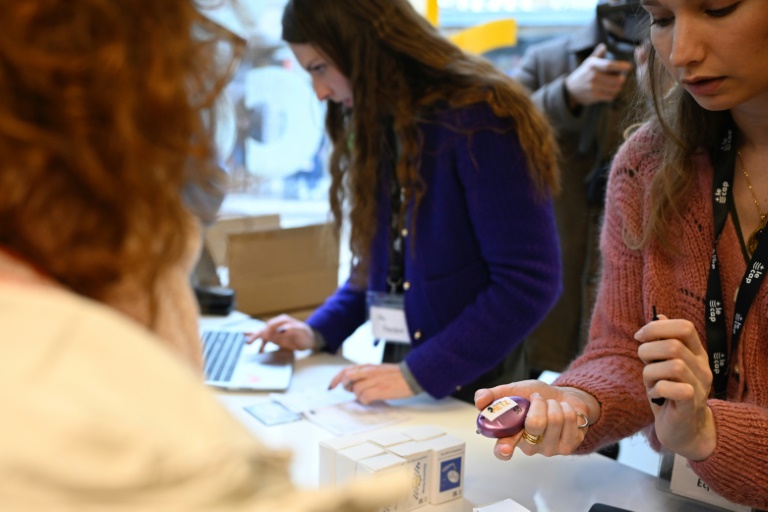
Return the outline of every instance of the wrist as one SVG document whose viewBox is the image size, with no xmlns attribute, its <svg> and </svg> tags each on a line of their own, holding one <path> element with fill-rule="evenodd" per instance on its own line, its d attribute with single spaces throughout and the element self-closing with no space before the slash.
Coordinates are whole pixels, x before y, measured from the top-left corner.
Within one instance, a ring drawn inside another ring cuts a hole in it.
<svg viewBox="0 0 768 512">
<path fill-rule="evenodd" d="M 571 93 L 568 85 L 568 81 L 567 79 L 563 81 L 563 94 L 565 103 L 569 110 L 574 116 L 578 116 L 581 112 L 581 105 L 575 98 Z"/>
<path fill-rule="evenodd" d="M 311 335 L 313 347 L 312 345 L 311 350 L 318 352 L 323 350 L 327 345 L 324 337 L 321 332 L 313 327 L 309 326 L 309 328 Z"/>
<path fill-rule="evenodd" d="M 690 461 L 701 461 L 706 459 L 715 451 L 717 438 L 713 411 L 707 406 L 704 411 L 704 415 L 698 435 L 693 436 L 688 445 L 676 452 Z"/>
</svg>

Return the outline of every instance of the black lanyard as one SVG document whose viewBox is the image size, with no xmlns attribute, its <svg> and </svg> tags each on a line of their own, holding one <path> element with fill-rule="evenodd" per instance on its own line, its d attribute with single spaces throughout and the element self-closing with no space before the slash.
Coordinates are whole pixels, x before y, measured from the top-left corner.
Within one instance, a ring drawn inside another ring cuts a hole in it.
<svg viewBox="0 0 768 512">
<path fill-rule="evenodd" d="M 401 207 L 403 203 L 403 193 L 397 179 L 397 157 L 398 153 L 397 140 L 393 128 L 389 127 L 387 131 L 387 139 L 386 152 L 387 158 L 383 159 L 389 164 L 390 206 L 391 211 L 390 222 L 390 232 L 389 259 L 387 279 L 387 291 L 391 294 L 402 294 L 404 278 L 404 239 L 401 224 Z"/>
<path fill-rule="evenodd" d="M 724 314 L 721 279 L 717 254 L 717 244 L 726 222 L 729 212 L 729 206 L 733 199 L 732 190 L 734 175 L 736 152 L 733 127 L 729 127 L 721 140 L 720 147 L 712 151 L 713 179 L 713 205 L 715 244 L 712 254 L 707 285 L 705 309 L 707 346 L 710 366 L 713 373 L 713 384 L 716 398 L 725 400 L 730 366 L 730 356 L 736 352 L 743 326 L 765 275 L 765 265 L 768 261 L 768 229 L 763 230 L 759 237 L 758 244 L 750 260 L 740 285 L 735 304 L 731 352 L 727 351 L 727 327 Z"/>
</svg>

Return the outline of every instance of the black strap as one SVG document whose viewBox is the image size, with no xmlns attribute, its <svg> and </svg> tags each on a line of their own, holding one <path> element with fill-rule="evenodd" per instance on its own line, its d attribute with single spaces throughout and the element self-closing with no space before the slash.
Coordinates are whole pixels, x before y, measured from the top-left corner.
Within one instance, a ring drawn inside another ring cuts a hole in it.
<svg viewBox="0 0 768 512">
<path fill-rule="evenodd" d="M 739 288 L 734 311 L 734 320 L 732 330 L 731 350 L 727 351 L 727 328 L 723 307 L 722 285 L 719 268 L 720 263 L 717 254 L 717 244 L 726 222 L 733 197 L 732 193 L 736 155 L 733 126 L 729 126 L 722 137 L 720 147 L 714 150 L 711 155 L 714 172 L 713 177 L 713 206 L 715 245 L 712 252 L 707 287 L 705 308 L 707 347 L 710 366 L 713 373 L 713 384 L 716 399 L 725 399 L 730 368 L 730 356 L 736 353 L 743 326 L 765 275 L 765 265 L 768 261 L 768 228 L 760 234 L 757 247 L 749 262 Z"/>
<path fill-rule="evenodd" d="M 404 271 L 404 240 L 402 229 L 401 208 L 404 200 L 403 193 L 397 178 L 397 158 L 398 152 L 396 136 L 392 127 L 387 129 L 386 160 L 389 165 L 390 203 L 391 212 L 390 227 L 390 244 L 387 283 L 388 292 L 392 294 L 399 294 L 403 293 Z"/>
</svg>

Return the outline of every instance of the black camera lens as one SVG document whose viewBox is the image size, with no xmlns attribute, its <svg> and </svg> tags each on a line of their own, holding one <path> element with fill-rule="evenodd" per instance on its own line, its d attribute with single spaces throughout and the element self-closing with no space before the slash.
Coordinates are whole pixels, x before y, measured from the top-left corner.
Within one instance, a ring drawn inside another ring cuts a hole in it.
<svg viewBox="0 0 768 512">
<path fill-rule="evenodd" d="M 597 21 L 601 39 L 605 44 L 612 57 L 621 60 L 631 60 L 635 49 L 648 35 L 648 16 L 637 1 L 626 1 L 618 3 L 602 3 L 597 5 Z"/>
</svg>

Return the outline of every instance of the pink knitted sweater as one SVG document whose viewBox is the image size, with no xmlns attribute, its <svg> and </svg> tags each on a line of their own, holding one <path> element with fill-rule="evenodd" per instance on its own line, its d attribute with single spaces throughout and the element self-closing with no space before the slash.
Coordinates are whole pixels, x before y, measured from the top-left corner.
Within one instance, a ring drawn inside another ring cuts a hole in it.
<svg viewBox="0 0 768 512">
<path fill-rule="evenodd" d="M 638 343 L 632 335 L 652 318 L 652 306 L 668 317 L 693 321 L 702 342 L 706 343 L 704 309 L 709 262 L 714 241 L 712 203 L 712 169 L 708 156 L 702 153 L 698 158 L 698 175 L 682 209 L 682 219 L 670 221 L 671 232 L 681 251 L 679 255 L 671 255 L 656 244 L 642 250 L 630 250 L 624 242 L 626 235 L 636 240 L 648 217 L 650 181 L 661 160 L 661 137 L 646 126 L 637 131 L 621 148 L 614 161 L 608 187 L 605 218 L 601 239 L 603 272 L 590 332 L 590 341 L 584 352 L 557 381 L 557 385 L 580 388 L 594 395 L 601 404 L 601 417 L 590 429 L 578 452 L 586 453 L 646 428 L 650 442 L 658 450 L 660 445 L 653 426 L 654 419 L 642 380 L 643 364 L 637 356 Z M 768 286 L 764 285 L 755 300 L 742 332 L 737 354 L 732 359 L 739 367 L 739 376 L 731 372 L 727 401 L 710 399 L 708 403 L 714 414 L 717 432 L 717 447 L 707 460 L 692 463 L 693 470 L 714 490 L 731 501 L 768 510 Z M 729 217 L 718 245 L 727 325 L 732 325 L 735 292 L 746 269 L 746 262 L 733 219 Z"/>
</svg>

